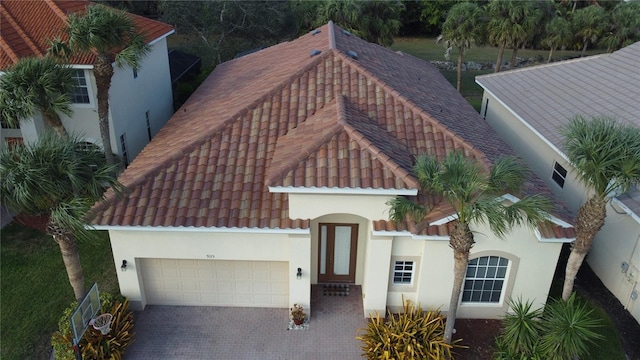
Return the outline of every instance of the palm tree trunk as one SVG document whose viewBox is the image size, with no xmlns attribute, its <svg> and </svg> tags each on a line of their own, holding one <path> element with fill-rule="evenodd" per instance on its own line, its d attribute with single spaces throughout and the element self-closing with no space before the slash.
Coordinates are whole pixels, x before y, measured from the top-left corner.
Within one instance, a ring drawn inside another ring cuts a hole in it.
<svg viewBox="0 0 640 360">
<path fill-rule="evenodd" d="M 73 289 L 76 300 L 79 300 L 83 298 L 85 294 L 84 282 L 84 278 L 77 245 L 75 238 L 71 235 L 53 235 L 60 248 L 67 273 L 70 283 Z"/>
<path fill-rule="evenodd" d="M 519 46 L 514 46 L 511 58 L 510 65 L 510 70 L 513 70 L 515 67 Z"/>
<path fill-rule="evenodd" d="M 461 86 L 462 68 L 463 54 L 464 50 L 462 47 L 459 47 L 457 70 L 457 91 L 461 93 Z"/>
<path fill-rule="evenodd" d="M 600 229 L 604 224 L 606 215 L 606 200 L 602 197 L 596 195 L 590 199 L 584 204 L 579 209 L 576 220 L 576 239 L 572 245 L 571 253 L 567 262 L 562 295 L 563 300 L 568 300 L 573 290 L 574 281 L 585 257 L 592 246 L 593 240 Z"/>
<path fill-rule="evenodd" d="M 454 279 L 450 302 L 446 320 L 444 336 L 444 340 L 447 344 L 451 344 L 458 306 L 463 283 L 468 263 L 468 252 L 462 252 L 454 251 Z"/>
<path fill-rule="evenodd" d="M 505 45 L 503 44 L 499 46 L 499 48 L 498 57 L 496 62 L 495 73 L 497 73 L 500 71 L 502 62 L 503 56 L 505 49 Z"/>
<path fill-rule="evenodd" d="M 110 59 L 106 56 L 98 56 L 98 60 L 94 65 L 94 74 L 96 79 L 99 121 L 100 132 L 106 159 L 108 163 L 112 165 L 116 164 L 116 160 L 112 153 L 111 140 L 109 124 L 109 91 L 112 78 L 114 71 Z"/>
<path fill-rule="evenodd" d="M 549 55 L 547 62 L 548 63 L 550 63 L 555 50 L 555 47 L 551 47 Z"/>
<path fill-rule="evenodd" d="M 469 228 L 468 224 L 462 222 L 458 222 L 450 237 L 450 246 L 454 251 L 454 279 L 450 302 L 445 325 L 444 340 L 447 344 L 451 344 L 459 301 L 468 263 L 469 252 L 474 243 L 473 235 Z"/>
<path fill-rule="evenodd" d="M 588 46 L 588 42 L 589 42 L 587 38 L 584 38 L 584 43 L 581 54 L 581 57 L 585 57 L 584 56 L 586 52 L 586 50 Z"/>
<path fill-rule="evenodd" d="M 59 115 L 54 111 L 49 111 L 49 112 L 44 109 L 40 109 L 41 112 L 46 123 L 53 128 L 54 131 L 61 137 L 67 138 L 68 134 L 61 120 Z"/>
</svg>

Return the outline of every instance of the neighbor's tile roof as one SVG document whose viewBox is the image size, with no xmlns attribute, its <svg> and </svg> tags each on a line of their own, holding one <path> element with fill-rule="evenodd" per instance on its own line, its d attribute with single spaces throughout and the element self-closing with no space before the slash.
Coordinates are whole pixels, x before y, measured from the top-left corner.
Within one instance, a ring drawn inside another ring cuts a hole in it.
<svg viewBox="0 0 640 360">
<path fill-rule="evenodd" d="M 109 193 L 106 200 L 94 207 L 95 225 L 279 228 L 309 228 L 310 219 L 288 219 L 288 194 L 269 192 L 268 187 L 340 188 L 363 189 L 418 189 L 418 182 L 410 173 L 414 155 L 424 153 L 442 158 L 449 151 L 459 149 L 488 168 L 496 157 L 512 152 L 436 69 L 424 61 L 364 41 L 346 33 L 331 23 L 292 41 L 282 43 L 219 65 L 122 174 L 120 180 L 131 192 L 121 199 Z M 528 183 L 528 191 L 549 193 L 540 180 L 533 178 Z M 356 51 L 357 60 L 347 55 L 347 51 Z M 566 209 L 558 208 L 562 216 L 567 217 Z M 311 56 L 312 50 L 319 50 L 320 54 Z"/>
<path fill-rule="evenodd" d="M 49 41 L 56 37 L 66 38 L 65 30 L 68 13 L 84 12 L 86 7 L 92 3 L 88 1 L 78 0 L 69 1 L 47 0 L 30 1 L 18 0 L 2 0 L 0 4 L 0 69 L 4 69 L 17 62 L 20 58 L 31 56 L 39 57 L 45 55 L 49 47 Z M 166 35 L 173 30 L 173 26 L 132 14 L 128 14 L 134 21 L 138 28 L 149 42 Z M 91 54 L 76 55 L 70 60 L 70 64 L 92 64 L 95 56 Z"/>
<path fill-rule="evenodd" d="M 570 119 L 578 115 L 588 118 L 592 116 L 610 116 L 623 123 L 640 127 L 640 41 L 610 54 L 599 55 L 500 73 L 478 76 L 475 81 L 486 90 L 490 91 L 525 122 L 560 150 L 564 151 L 563 138 L 559 130 L 568 123 Z M 637 215 L 640 215 L 640 191 L 633 189 L 629 193 L 618 198 Z"/>
</svg>

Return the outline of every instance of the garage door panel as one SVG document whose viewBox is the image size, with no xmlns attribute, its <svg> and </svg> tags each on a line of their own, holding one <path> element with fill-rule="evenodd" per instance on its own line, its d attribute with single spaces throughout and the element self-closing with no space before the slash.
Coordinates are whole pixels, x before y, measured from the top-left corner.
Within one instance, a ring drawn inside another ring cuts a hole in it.
<svg viewBox="0 0 640 360">
<path fill-rule="evenodd" d="M 142 276 L 148 303 L 162 305 L 244 306 L 259 307 L 288 307 L 288 280 L 288 263 L 280 262 L 205 260 L 145 259 L 141 259 Z"/>
</svg>

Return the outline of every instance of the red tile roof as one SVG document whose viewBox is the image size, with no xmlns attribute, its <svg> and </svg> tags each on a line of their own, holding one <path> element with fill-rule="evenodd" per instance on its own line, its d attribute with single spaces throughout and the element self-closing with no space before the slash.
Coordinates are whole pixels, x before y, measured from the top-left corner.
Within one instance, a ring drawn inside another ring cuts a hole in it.
<svg viewBox="0 0 640 360">
<path fill-rule="evenodd" d="M 418 189 L 418 182 L 411 174 L 413 157 L 421 152 L 442 158 L 449 151 L 459 149 L 488 168 L 497 157 L 514 153 L 491 129 L 478 114 L 435 68 L 422 60 L 375 45 L 345 33 L 331 23 L 304 36 L 219 65 L 182 107 L 121 175 L 120 180 L 131 192 L 120 199 L 110 192 L 106 200 L 94 207 L 95 225 L 146 226 L 245 227 L 258 228 L 305 229 L 309 227 L 310 219 L 288 219 L 288 194 L 269 192 L 268 187 L 379 189 Z M 550 193 L 539 179 L 531 178 L 526 192 Z M 389 229 L 396 226 L 380 218 L 375 227 Z M 446 235 L 451 228 L 450 224 L 438 227 L 438 234 Z M 451 208 L 441 203 L 442 214 L 451 215 Z M 559 216 L 567 217 L 566 209 L 559 207 Z M 346 54 L 355 50 L 357 60 Z M 321 54 L 310 55 L 317 49 Z"/>
<path fill-rule="evenodd" d="M 69 1 L 49 0 L 28 1 L 20 0 L 2 0 L 0 4 L 0 69 L 4 69 L 17 62 L 20 58 L 30 56 L 44 56 L 49 48 L 49 41 L 55 37 L 66 38 L 65 29 L 68 14 L 84 12 L 87 6 L 92 4 L 88 1 L 78 0 Z M 173 26 L 132 14 L 129 14 L 138 28 L 149 42 L 166 35 L 173 30 Z M 93 64 L 94 54 L 84 54 L 76 56 L 70 60 L 70 64 Z"/>
</svg>

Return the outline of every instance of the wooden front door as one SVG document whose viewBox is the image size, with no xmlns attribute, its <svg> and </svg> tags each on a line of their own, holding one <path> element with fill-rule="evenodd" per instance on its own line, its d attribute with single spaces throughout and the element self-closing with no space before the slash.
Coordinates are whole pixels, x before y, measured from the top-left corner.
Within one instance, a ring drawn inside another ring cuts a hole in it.
<svg viewBox="0 0 640 360">
<path fill-rule="evenodd" d="M 356 256 L 357 250 L 358 228 L 358 224 L 335 224 L 319 223 L 318 282 L 324 283 L 331 282 L 336 282 L 355 283 Z"/>
</svg>

